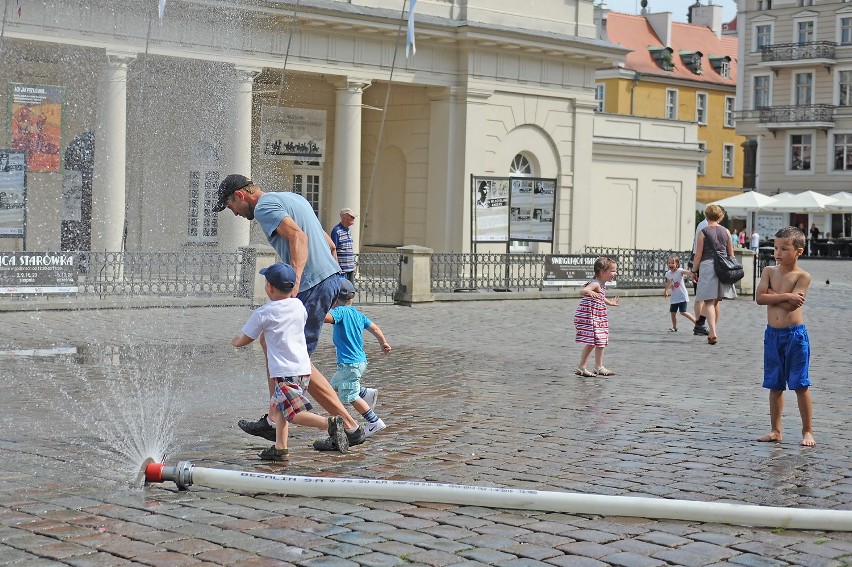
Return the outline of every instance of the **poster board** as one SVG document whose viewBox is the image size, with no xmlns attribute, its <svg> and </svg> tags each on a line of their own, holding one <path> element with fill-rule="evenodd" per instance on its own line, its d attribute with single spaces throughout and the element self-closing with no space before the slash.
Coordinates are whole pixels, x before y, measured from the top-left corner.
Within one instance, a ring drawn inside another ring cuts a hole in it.
<svg viewBox="0 0 852 567">
<path fill-rule="evenodd" d="M 546 255 L 542 286 L 577 287 L 584 286 L 595 277 L 594 268 L 594 263 L 598 256 L 578 254 L 576 255 Z M 617 282 L 611 281 L 607 286 L 615 286 Z M 612 257 L 618 264 L 618 258 Z"/>
<path fill-rule="evenodd" d="M 0 238 L 24 238 L 26 230 L 26 176 L 27 164 L 25 152 L 5 149 L 0 149 Z"/>
<path fill-rule="evenodd" d="M 555 200 L 556 194 L 556 179 L 530 178 L 524 178 L 511 178 L 510 218 L 509 223 L 509 236 L 511 240 L 546 242 L 553 242 Z"/>
<path fill-rule="evenodd" d="M 474 242 L 508 242 L 509 222 L 509 178 L 485 177 L 472 177 L 473 213 L 472 234 Z"/>
<path fill-rule="evenodd" d="M 9 109 L 12 145 L 12 149 L 27 152 L 27 165 L 30 172 L 60 172 L 63 87 L 16 83 L 9 83 Z"/>
<path fill-rule="evenodd" d="M 326 153 L 326 132 L 327 126 L 325 110 L 318 110 L 265 105 L 261 110 L 261 149 L 263 157 L 280 159 L 324 162 Z"/>
<path fill-rule="evenodd" d="M 0 252 L 0 294 L 78 293 L 76 261 L 77 255 L 72 252 Z"/>
</svg>

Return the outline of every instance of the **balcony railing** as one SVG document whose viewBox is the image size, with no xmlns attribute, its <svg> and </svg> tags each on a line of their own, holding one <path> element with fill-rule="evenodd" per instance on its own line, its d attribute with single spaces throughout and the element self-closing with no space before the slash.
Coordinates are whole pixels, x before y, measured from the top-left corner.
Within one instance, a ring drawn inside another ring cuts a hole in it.
<svg viewBox="0 0 852 567">
<path fill-rule="evenodd" d="M 833 123 L 835 106 L 823 104 L 815 105 L 792 105 L 768 107 L 759 109 L 759 123 L 763 124 L 772 123 Z"/>
<path fill-rule="evenodd" d="M 826 59 L 835 60 L 835 54 L 836 42 L 820 41 L 818 42 L 778 44 L 768 45 L 761 47 L 761 52 L 762 62 L 774 62 L 819 59 Z"/>
</svg>

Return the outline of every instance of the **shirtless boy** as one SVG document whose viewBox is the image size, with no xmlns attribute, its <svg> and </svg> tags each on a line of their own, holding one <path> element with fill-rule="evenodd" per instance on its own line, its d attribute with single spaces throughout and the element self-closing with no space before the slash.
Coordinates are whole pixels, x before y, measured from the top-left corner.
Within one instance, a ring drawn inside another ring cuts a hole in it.
<svg viewBox="0 0 852 567">
<path fill-rule="evenodd" d="M 769 389 L 771 432 L 756 439 L 762 442 L 782 442 L 781 426 L 784 390 L 788 388 L 795 391 L 802 422 L 802 446 L 810 447 L 815 445 L 812 428 L 812 404 L 809 390 L 810 382 L 808 373 L 810 349 L 808 336 L 804 323 L 802 308 L 811 279 L 810 275 L 798 266 L 797 260 L 804 251 L 805 237 L 802 231 L 794 227 L 786 227 L 775 233 L 774 256 L 777 265 L 764 268 L 756 293 L 757 304 L 767 305 L 767 325 L 764 341 L 764 376 L 763 387 Z"/>
</svg>

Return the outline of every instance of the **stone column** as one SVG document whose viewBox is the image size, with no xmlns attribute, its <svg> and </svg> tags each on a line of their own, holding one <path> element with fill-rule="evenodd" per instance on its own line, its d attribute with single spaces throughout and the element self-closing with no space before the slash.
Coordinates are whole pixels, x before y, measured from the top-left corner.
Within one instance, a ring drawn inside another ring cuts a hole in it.
<svg viewBox="0 0 852 567">
<path fill-rule="evenodd" d="M 332 178 L 333 185 L 330 202 L 330 225 L 338 222 L 340 208 L 349 207 L 359 215 L 357 222 L 350 228 L 356 254 L 359 252 L 361 244 L 360 229 L 365 219 L 360 200 L 361 193 L 362 103 L 363 91 L 371 85 L 369 81 L 348 78 L 333 84 L 337 87 L 336 96 L 334 136 L 334 150 Z"/>
<path fill-rule="evenodd" d="M 263 70 L 259 68 L 234 66 L 234 113 L 228 143 L 230 147 L 223 171 L 220 172 L 222 178 L 232 173 L 238 173 L 251 178 L 252 172 L 253 79 Z M 218 224 L 220 250 L 234 250 L 249 244 L 251 223 L 240 217 L 234 215 L 227 209 L 219 213 Z"/>
<path fill-rule="evenodd" d="M 91 251 L 121 252 L 124 248 L 124 236 L 126 220 L 126 145 L 127 123 L 127 67 L 136 55 L 106 51 L 106 63 L 101 66 L 97 94 L 97 114 L 95 140 L 96 147 L 92 188 Z"/>
</svg>

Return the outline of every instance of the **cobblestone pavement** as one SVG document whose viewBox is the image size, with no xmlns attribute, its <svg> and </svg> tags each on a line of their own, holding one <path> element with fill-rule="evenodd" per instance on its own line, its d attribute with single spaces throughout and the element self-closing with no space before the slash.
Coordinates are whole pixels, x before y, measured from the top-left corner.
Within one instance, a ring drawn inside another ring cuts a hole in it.
<svg viewBox="0 0 852 567">
<path fill-rule="evenodd" d="M 766 311 L 745 298 L 723 304 L 718 346 L 692 335 L 685 319 L 679 333 L 669 333 L 667 302 L 660 297 L 628 298 L 610 312 L 612 337 L 605 362 L 618 376 L 581 379 L 572 374 L 579 355 L 571 321 L 577 300 L 454 302 L 414 306 L 365 306 L 364 311 L 382 327 L 395 350 L 383 357 L 370 334 L 365 336 L 371 363 L 364 382 L 381 388 L 377 411 L 390 427 L 345 455 L 314 452 L 310 446 L 316 432 L 292 426 L 289 462 L 275 467 L 256 458 L 266 442 L 240 432 L 235 419 L 262 415 L 265 387 L 259 348 L 233 350 L 227 342 L 248 317 L 245 307 L 0 313 L 0 475 L 0 565 L 298 565 L 309 566 L 462 565 L 539 566 L 769 565 L 852 566 L 852 533 L 759 528 L 707 523 L 368 500 L 354 489 L 348 499 L 330 499 L 247 493 L 194 486 L 181 493 L 172 483 L 132 489 L 143 458 L 168 446 L 167 463 L 190 459 L 196 466 L 301 475 L 369 478 L 811 508 L 852 510 L 849 360 L 852 262 L 805 261 L 815 278 L 804 310 L 811 338 L 816 448 L 802 449 L 794 394 L 787 395 L 783 444 L 759 444 L 752 439 L 768 430 L 768 396 L 762 388 L 762 335 Z M 334 352 L 327 329 L 315 361 L 328 374 L 333 370 Z"/>
</svg>

